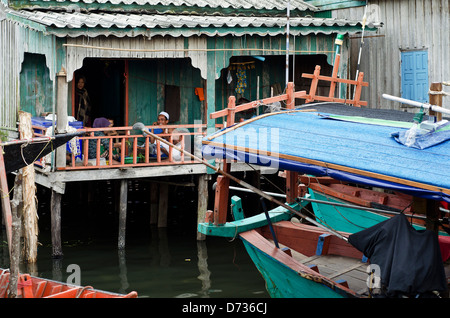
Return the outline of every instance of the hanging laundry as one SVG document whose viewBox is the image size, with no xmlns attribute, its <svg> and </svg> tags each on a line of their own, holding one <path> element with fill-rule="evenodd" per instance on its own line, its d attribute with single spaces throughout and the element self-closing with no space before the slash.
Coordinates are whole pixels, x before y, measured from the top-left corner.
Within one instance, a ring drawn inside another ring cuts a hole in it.
<svg viewBox="0 0 450 318">
<path fill-rule="evenodd" d="M 203 101 L 204 99 L 204 93 L 203 88 L 197 87 L 195 89 L 195 95 L 197 95 L 200 101 Z"/>
<path fill-rule="evenodd" d="M 246 75 L 245 67 L 238 65 L 237 70 L 237 74 L 236 72 L 237 78 L 237 82 L 236 86 L 235 91 L 237 94 L 243 94 L 247 86 Z"/>
</svg>

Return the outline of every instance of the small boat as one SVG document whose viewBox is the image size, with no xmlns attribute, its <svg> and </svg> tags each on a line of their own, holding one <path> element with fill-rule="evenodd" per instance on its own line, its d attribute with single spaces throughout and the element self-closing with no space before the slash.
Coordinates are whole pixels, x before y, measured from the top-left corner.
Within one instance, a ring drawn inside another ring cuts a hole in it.
<svg viewBox="0 0 450 318">
<path fill-rule="evenodd" d="M 379 189 L 376 190 L 346 183 L 327 177 L 318 178 L 311 176 L 303 175 L 299 177 L 300 186 L 308 189 L 309 194 L 312 191 L 326 194 L 353 204 L 370 208 L 376 208 L 406 213 L 413 212 L 413 196 L 398 192 L 389 193 Z"/>
<path fill-rule="evenodd" d="M 239 235 L 249 255 L 266 282 L 266 288 L 271 297 L 275 298 L 314 297 L 338 298 L 347 297 L 367 297 L 367 290 L 365 282 L 367 277 L 366 270 L 369 265 L 361 252 L 345 241 L 316 226 L 292 222 L 293 212 L 281 207 L 245 219 L 240 197 L 234 195 L 231 200 L 232 212 L 236 220 L 228 222 L 223 226 L 215 226 L 212 222 L 200 224 L 199 230 L 210 235 L 228 237 L 235 237 Z M 299 212 L 305 204 L 294 203 L 289 205 Z M 346 236 L 347 232 L 340 235 Z"/>
<path fill-rule="evenodd" d="M 72 133 L 59 134 L 52 137 L 39 137 L 28 139 L 22 139 L 9 141 L 0 143 L 0 145 L 3 150 L 3 157 L 5 168 L 5 174 L 9 173 L 24 167 L 33 163 L 69 141 L 73 138 L 84 134 L 84 130 Z"/>
<path fill-rule="evenodd" d="M 314 226 L 286 221 L 280 221 L 273 225 L 279 245 L 279 248 L 273 243 L 271 233 L 267 227 L 241 233 L 240 237 L 249 255 L 266 282 L 266 288 L 271 298 L 341 298 L 368 297 L 368 290 L 366 282 L 368 276 L 366 272 L 369 265 L 363 257 L 363 254 L 350 244 L 343 241 Z M 324 241 L 329 239 L 326 243 L 326 249 L 320 247 L 324 247 Z"/>
<path fill-rule="evenodd" d="M 137 298 L 137 293 L 133 291 L 127 294 L 119 294 L 95 289 L 90 286 L 78 286 L 52 280 L 31 276 L 28 274 L 19 274 L 17 297 L 20 298 Z M 9 278 L 10 275 L 8 270 L 1 270 L 0 277 L 0 298 L 8 298 Z"/>
<path fill-rule="evenodd" d="M 311 199 L 311 204 L 316 218 L 326 224 L 335 229 L 351 233 L 374 225 L 402 212 L 411 219 L 413 227 L 420 231 L 426 229 L 426 215 L 414 205 L 414 197 L 400 192 L 389 193 L 380 188 L 376 190 L 349 184 L 327 177 L 318 177 L 303 175 L 299 177 L 301 196 L 307 194 Z M 448 229 L 446 228 L 438 233 L 440 235 L 449 236 Z M 358 206 L 358 208 L 352 208 L 352 206 Z M 366 210 L 360 207 L 368 207 Z M 447 209 L 441 208 L 441 212 Z"/>
</svg>

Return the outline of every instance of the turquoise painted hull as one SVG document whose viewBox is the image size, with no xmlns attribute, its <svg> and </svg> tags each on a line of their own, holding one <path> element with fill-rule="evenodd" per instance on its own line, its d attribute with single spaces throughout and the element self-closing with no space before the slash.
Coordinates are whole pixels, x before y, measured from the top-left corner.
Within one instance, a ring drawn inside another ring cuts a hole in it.
<svg viewBox="0 0 450 318">
<path fill-rule="evenodd" d="M 322 204 L 311 202 L 317 221 L 323 224 L 326 224 L 335 230 L 350 233 L 355 233 L 375 225 L 390 218 L 389 217 L 363 210 L 334 206 L 326 204 Z M 342 203 L 342 201 L 315 191 L 311 189 L 308 189 L 312 199 L 319 200 Z M 417 230 L 423 230 L 426 228 L 420 225 L 412 225 Z M 440 233 L 440 235 L 448 235 L 445 233 Z"/>
<path fill-rule="evenodd" d="M 241 238 L 249 255 L 266 282 L 266 288 L 269 294 L 273 298 L 349 298 L 346 293 L 337 291 L 323 284 L 301 276 L 298 272 L 294 270 L 265 253 L 244 239 Z"/>
<path fill-rule="evenodd" d="M 388 217 L 367 211 L 349 208 L 311 202 L 317 221 L 323 224 L 326 224 L 335 230 L 350 233 L 355 233 L 370 227 L 388 219 Z M 343 201 L 335 199 L 331 197 L 315 191 L 308 189 L 308 191 L 312 199 L 319 200 L 342 203 Z"/>
</svg>

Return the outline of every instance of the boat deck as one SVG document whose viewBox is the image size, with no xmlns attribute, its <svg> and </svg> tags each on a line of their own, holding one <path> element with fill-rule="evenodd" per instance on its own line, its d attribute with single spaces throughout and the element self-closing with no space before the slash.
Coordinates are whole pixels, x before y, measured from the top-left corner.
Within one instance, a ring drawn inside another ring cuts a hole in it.
<svg viewBox="0 0 450 318">
<path fill-rule="evenodd" d="M 369 296 L 367 282 L 369 276 L 368 272 L 370 264 L 354 258 L 334 255 L 314 255 L 309 257 L 296 251 L 291 249 L 291 253 L 293 258 L 324 276 L 339 283 L 345 282 L 343 285 L 353 290 L 359 295 L 363 297 Z M 448 283 L 450 287 L 450 259 L 443 263 Z M 373 288 L 372 293 L 373 294 L 379 293 L 379 289 Z M 446 297 L 450 297 L 446 294 L 441 296 Z"/>
<path fill-rule="evenodd" d="M 308 257 L 305 255 L 291 249 L 292 257 L 301 263 L 309 267 L 324 276 L 332 280 L 342 284 L 362 296 L 367 296 L 368 294 L 367 278 L 369 277 L 367 271 L 369 264 L 355 258 L 333 255 L 315 255 Z"/>
</svg>

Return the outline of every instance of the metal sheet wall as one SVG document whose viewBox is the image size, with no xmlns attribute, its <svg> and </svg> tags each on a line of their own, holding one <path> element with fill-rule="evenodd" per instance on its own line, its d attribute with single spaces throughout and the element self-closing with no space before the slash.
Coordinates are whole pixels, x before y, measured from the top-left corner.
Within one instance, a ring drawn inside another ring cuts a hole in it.
<svg viewBox="0 0 450 318">
<path fill-rule="evenodd" d="M 21 26 L 17 23 L 4 20 L 0 22 L 0 63 L 2 64 L 0 78 L 0 130 L 9 131 L 11 132 L 16 131 L 17 110 L 21 108 L 20 89 L 20 75 L 25 52 L 41 54 L 45 55 L 45 62 L 49 72 L 50 81 L 54 82 L 56 65 L 56 61 L 54 55 L 56 51 L 55 46 L 55 41 L 53 36 L 48 36 Z M 53 104 L 55 100 L 55 88 L 46 94 L 53 94 L 53 98 L 47 99 Z M 52 109 L 55 105 L 45 105 L 45 108 Z"/>
<path fill-rule="evenodd" d="M 379 31 L 377 37 L 365 37 L 361 61 L 361 69 L 365 74 L 365 79 L 369 81 L 369 89 L 363 92 L 363 99 L 368 100 L 370 107 L 388 109 L 408 109 L 403 105 L 383 99 L 381 94 L 385 93 L 401 97 L 401 52 L 411 50 L 428 50 L 428 83 L 450 81 L 450 0 L 370 0 L 367 10 L 367 21 L 380 21 L 385 24 Z M 362 20 L 364 7 L 337 10 L 333 13 L 335 17 Z M 356 38 L 352 42 L 352 66 L 356 65 L 359 47 L 360 39 Z M 443 106 L 450 109 L 450 97 L 443 97 Z M 450 92 L 448 86 L 445 91 Z M 409 111 L 416 111 L 412 107 Z"/>
</svg>

